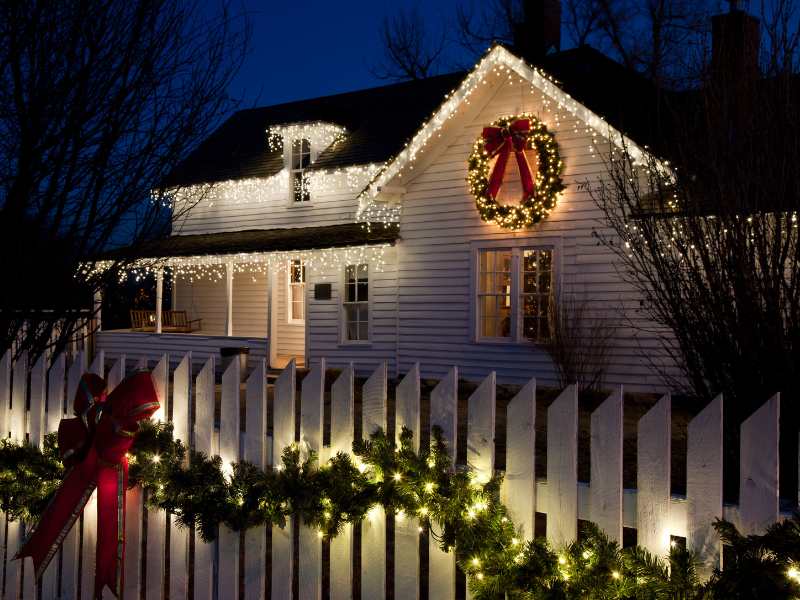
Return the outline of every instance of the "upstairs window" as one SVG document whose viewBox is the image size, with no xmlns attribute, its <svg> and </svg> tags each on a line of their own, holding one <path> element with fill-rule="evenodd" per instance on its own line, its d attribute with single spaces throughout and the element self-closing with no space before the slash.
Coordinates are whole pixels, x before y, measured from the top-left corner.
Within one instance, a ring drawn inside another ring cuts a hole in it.
<svg viewBox="0 0 800 600">
<path fill-rule="evenodd" d="M 291 176 L 292 196 L 294 203 L 298 204 L 311 201 L 307 174 L 305 171 L 311 162 L 311 147 L 308 139 L 293 139 L 291 153 Z"/>
<path fill-rule="evenodd" d="M 369 269 L 367 264 L 359 264 L 357 265 L 347 265 L 345 272 L 345 290 L 343 306 L 344 312 L 344 327 L 345 331 L 344 340 L 348 342 L 359 341 L 368 341 L 369 337 Z"/>
<path fill-rule="evenodd" d="M 301 324 L 305 322 L 305 286 L 306 278 L 304 261 L 301 259 L 294 259 L 289 262 L 289 282 L 288 291 L 289 323 Z"/>
</svg>

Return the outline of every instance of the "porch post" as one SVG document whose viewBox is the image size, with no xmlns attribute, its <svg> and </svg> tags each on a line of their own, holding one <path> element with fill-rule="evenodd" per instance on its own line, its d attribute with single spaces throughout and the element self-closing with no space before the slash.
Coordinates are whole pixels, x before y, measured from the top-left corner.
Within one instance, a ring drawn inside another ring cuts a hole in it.
<svg viewBox="0 0 800 600">
<path fill-rule="evenodd" d="M 102 310 L 102 290 L 99 289 L 94 292 L 93 305 L 93 316 L 96 322 L 96 327 L 95 331 L 98 332 L 102 331 L 102 322 L 101 318 Z"/>
<path fill-rule="evenodd" d="M 155 333 L 160 334 L 162 333 L 162 316 L 163 294 L 163 269 L 159 268 L 156 272 L 156 311 Z"/>
<path fill-rule="evenodd" d="M 233 336 L 233 263 L 229 262 L 226 265 L 226 310 L 227 308 L 226 317 L 226 336 Z"/>
</svg>

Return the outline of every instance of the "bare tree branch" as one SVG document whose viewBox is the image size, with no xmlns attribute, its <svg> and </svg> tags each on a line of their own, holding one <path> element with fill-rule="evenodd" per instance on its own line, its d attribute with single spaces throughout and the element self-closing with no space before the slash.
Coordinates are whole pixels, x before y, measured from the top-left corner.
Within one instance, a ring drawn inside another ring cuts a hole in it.
<svg viewBox="0 0 800 600">
<path fill-rule="evenodd" d="M 384 48 L 384 56 L 381 62 L 371 68 L 373 73 L 377 78 L 402 81 L 426 78 L 436 73 L 446 44 L 446 37 L 443 29 L 436 39 L 429 31 L 417 7 L 407 10 L 402 9 L 394 16 L 383 20 L 380 32 Z"/>
</svg>

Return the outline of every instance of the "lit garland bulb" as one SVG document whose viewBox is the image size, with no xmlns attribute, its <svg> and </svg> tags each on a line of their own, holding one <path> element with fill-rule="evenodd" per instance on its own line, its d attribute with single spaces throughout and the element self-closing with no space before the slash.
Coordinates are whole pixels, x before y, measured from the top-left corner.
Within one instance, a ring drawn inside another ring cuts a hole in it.
<svg viewBox="0 0 800 600">
<path fill-rule="evenodd" d="M 428 468 L 434 468 L 435 466 L 435 461 L 432 457 L 427 460 L 427 464 Z"/>
<path fill-rule="evenodd" d="M 582 555 L 583 559 L 587 560 L 591 557 L 592 553 L 588 550 L 587 550 L 582 553 Z"/>
<path fill-rule="evenodd" d="M 157 454 L 155 454 L 151 459 L 153 463 L 157 464 L 160 463 L 160 456 Z"/>
<path fill-rule="evenodd" d="M 276 465 L 275 468 L 276 471 L 279 472 L 283 471 L 284 467 L 282 464 L 278 464 L 280 465 Z"/>
<path fill-rule="evenodd" d="M 317 536 L 320 540 L 321 539 L 324 537 L 324 534 L 322 530 L 318 530 L 317 532 Z"/>
<path fill-rule="evenodd" d="M 482 572 L 479 572 L 476 574 L 476 578 L 480 581 L 482 581 L 484 578 L 484 576 Z"/>
<path fill-rule="evenodd" d="M 362 463 L 359 463 L 357 467 L 358 471 L 362 474 L 366 472 L 367 468 L 368 468 L 366 464 Z"/>
<path fill-rule="evenodd" d="M 519 543 L 519 542 L 518 538 L 515 537 L 511 539 L 511 545 L 514 546 L 518 545 Z"/>
<path fill-rule="evenodd" d="M 794 567 L 790 567 L 787 571 L 787 574 L 786 572 L 788 578 L 793 580 L 796 582 L 800 582 L 800 570 Z"/>
<path fill-rule="evenodd" d="M 429 510 L 426 506 L 422 506 L 418 509 L 418 513 L 423 517 L 428 515 L 429 514 Z"/>
<path fill-rule="evenodd" d="M 471 564 L 476 567 L 479 567 L 481 564 L 481 562 L 479 558 L 477 557 L 473 557 L 471 561 Z"/>
<path fill-rule="evenodd" d="M 619 572 L 615 570 L 611 573 L 612 578 L 616 580 L 620 579 L 621 576 Z"/>
<path fill-rule="evenodd" d="M 565 557 L 559 555 L 558 562 L 561 565 L 565 565 L 566 563 L 567 562 Z"/>
<path fill-rule="evenodd" d="M 394 481 L 398 482 L 401 481 L 402 477 L 401 473 L 397 472 L 395 472 L 393 476 Z"/>
<path fill-rule="evenodd" d="M 432 493 L 434 489 L 435 485 L 433 482 L 429 482 L 425 483 L 424 488 L 426 493 Z"/>
</svg>

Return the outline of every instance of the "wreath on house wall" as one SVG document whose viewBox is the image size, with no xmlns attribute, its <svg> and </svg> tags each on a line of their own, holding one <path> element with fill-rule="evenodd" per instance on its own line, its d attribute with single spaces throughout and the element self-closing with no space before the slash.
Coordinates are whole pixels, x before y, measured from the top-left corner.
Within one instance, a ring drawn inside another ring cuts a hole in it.
<svg viewBox="0 0 800 600">
<path fill-rule="evenodd" d="M 485 222 L 494 223 L 504 228 L 516 230 L 531 226 L 543 220 L 557 204 L 558 195 L 565 187 L 561 178 L 563 167 L 557 142 L 544 123 L 532 114 L 523 113 L 518 115 L 500 118 L 484 129 L 476 141 L 468 161 L 467 179 L 481 217 Z M 522 193 L 521 201 L 517 204 L 502 204 L 497 198 L 501 188 L 508 163 L 513 153 L 519 170 Z M 535 170 L 531 169 L 527 154 L 535 152 Z"/>
</svg>

